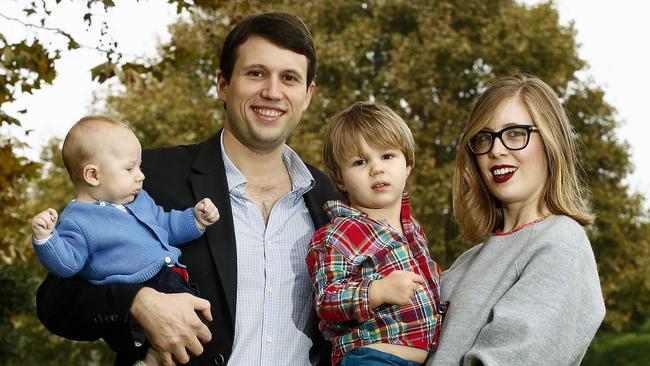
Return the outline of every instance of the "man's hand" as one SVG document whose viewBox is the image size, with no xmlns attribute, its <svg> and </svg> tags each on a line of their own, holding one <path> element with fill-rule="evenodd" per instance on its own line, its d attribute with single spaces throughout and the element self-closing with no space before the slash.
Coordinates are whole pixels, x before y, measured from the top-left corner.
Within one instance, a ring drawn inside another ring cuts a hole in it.
<svg viewBox="0 0 650 366">
<path fill-rule="evenodd" d="M 371 282 L 368 292 L 369 304 L 372 309 L 384 304 L 397 305 L 406 305 L 410 303 L 410 299 L 421 286 L 425 284 L 424 278 L 410 271 L 405 271 L 397 270 L 392 272 L 383 279 Z"/>
<path fill-rule="evenodd" d="M 220 217 L 218 210 L 212 201 L 208 198 L 204 198 L 195 205 L 194 210 L 194 214 L 198 228 L 204 229 L 208 226 L 216 222 Z"/>
<path fill-rule="evenodd" d="M 58 217 L 57 211 L 52 208 L 48 208 L 48 209 L 36 215 L 32 220 L 32 224 L 33 236 L 37 239 L 44 239 L 51 235 L 55 227 Z"/>
<path fill-rule="evenodd" d="M 144 287 L 136 294 L 131 309 L 132 316 L 143 329 L 152 346 L 161 354 L 159 356 L 163 365 L 175 365 L 175 361 L 181 363 L 187 363 L 190 358 L 187 351 L 193 355 L 200 355 L 203 351 L 202 343 L 210 341 L 212 336 L 208 328 L 201 320 L 195 311 L 199 311 L 206 320 L 211 321 L 210 302 L 187 293 L 171 294 L 161 293 L 151 288 Z"/>
</svg>

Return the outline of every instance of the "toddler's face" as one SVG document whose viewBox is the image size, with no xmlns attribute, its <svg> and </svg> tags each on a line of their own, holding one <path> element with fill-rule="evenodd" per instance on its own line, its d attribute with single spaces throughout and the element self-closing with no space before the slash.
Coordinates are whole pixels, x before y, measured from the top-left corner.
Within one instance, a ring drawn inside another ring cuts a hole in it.
<svg viewBox="0 0 650 366">
<path fill-rule="evenodd" d="M 124 204 L 132 202 L 143 187 L 144 175 L 140 170 L 141 158 L 141 147 L 139 142 L 133 133 L 129 130 L 125 128 L 114 128 L 103 141 L 108 145 L 97 157 L 99 168 L 99 184 L 97 192 L 98 198 L 116 204 Z"/>
<path fill-rule="evenodd" d="M 359 142 L 359 153 L 349 157 L 340 165 L 342 181 L 337 183 L 339 189 L 347 193 L 352 205 L 374 218 L 381 218 L 384 214 L 385 210 L 400 209 L 402 197 L 407 178 L 410 173 L 411 167 L 407 166 L 406 159 L 401 150 L 392 148 L 376 148 L 369 145 L 362 137 Z"/>
</svg>

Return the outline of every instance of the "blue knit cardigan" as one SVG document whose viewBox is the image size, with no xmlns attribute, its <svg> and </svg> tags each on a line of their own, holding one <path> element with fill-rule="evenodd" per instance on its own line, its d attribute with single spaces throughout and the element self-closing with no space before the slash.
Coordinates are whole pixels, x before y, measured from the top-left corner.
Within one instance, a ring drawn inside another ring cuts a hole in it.
<svg viewBox="0 0 650 366">
<path fill-rule="evenodd" d="M 51 237 L 43 244 L 32 243 L 37 257 L 50 272 L 60 277 L 69 277 L 78 273 L 93 284 L 98 285 L 113 283 L 141 283 L 151 278 L 165 265 L 182 265 L 178 262 L 181 252 L 176 246 L 198 238 L 203 232 L 196 225 L 192 207 L 183 211 L 173 210 L 166 213 L 145 191 L 141 191 L 132 202 L 125 205 L 128 214 L 107 202 L 86 203 L 77 201 L 70 201 L 60 216 L 59 222 Z"/>
</svg>

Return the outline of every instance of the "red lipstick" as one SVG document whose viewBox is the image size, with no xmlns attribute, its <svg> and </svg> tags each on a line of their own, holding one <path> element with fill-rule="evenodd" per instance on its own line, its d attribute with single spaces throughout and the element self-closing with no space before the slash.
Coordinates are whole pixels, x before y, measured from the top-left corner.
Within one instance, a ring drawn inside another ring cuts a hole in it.
<svg viewBox="0 0 650 366">
<path fill-rule="evenodd" d="M 516 167 L 509 165 L 499 165 L 497 166 L 493 166 L 490 170 L 492 174 L 492 178 L 494 182 L 498 184 L 503 183 L 507 181 L 513 177 L 517 169 Z M 497 170 L 508 170 L 501 174 L 497 174 Z"/>
</svg>

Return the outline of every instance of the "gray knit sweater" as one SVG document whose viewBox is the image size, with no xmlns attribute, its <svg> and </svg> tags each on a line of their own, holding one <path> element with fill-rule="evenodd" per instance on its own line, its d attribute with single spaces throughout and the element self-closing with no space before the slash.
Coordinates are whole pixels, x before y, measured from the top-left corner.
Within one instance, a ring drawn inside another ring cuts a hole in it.
<svg viewBox="0 0 650 366">
<path fill-rule="evenodd" d="M 442 275 L 442 299 L 451 301 L 443 325 L 439 347 L 425 365 L 578 365 L 605 315 L 605 309 L 593 252 L 583 228 L 574 220 L 565 216 L 551 216 L 545 220 L 504 236 L 492 236 L 487 241 L 468 250 Z"/>
</svg>

